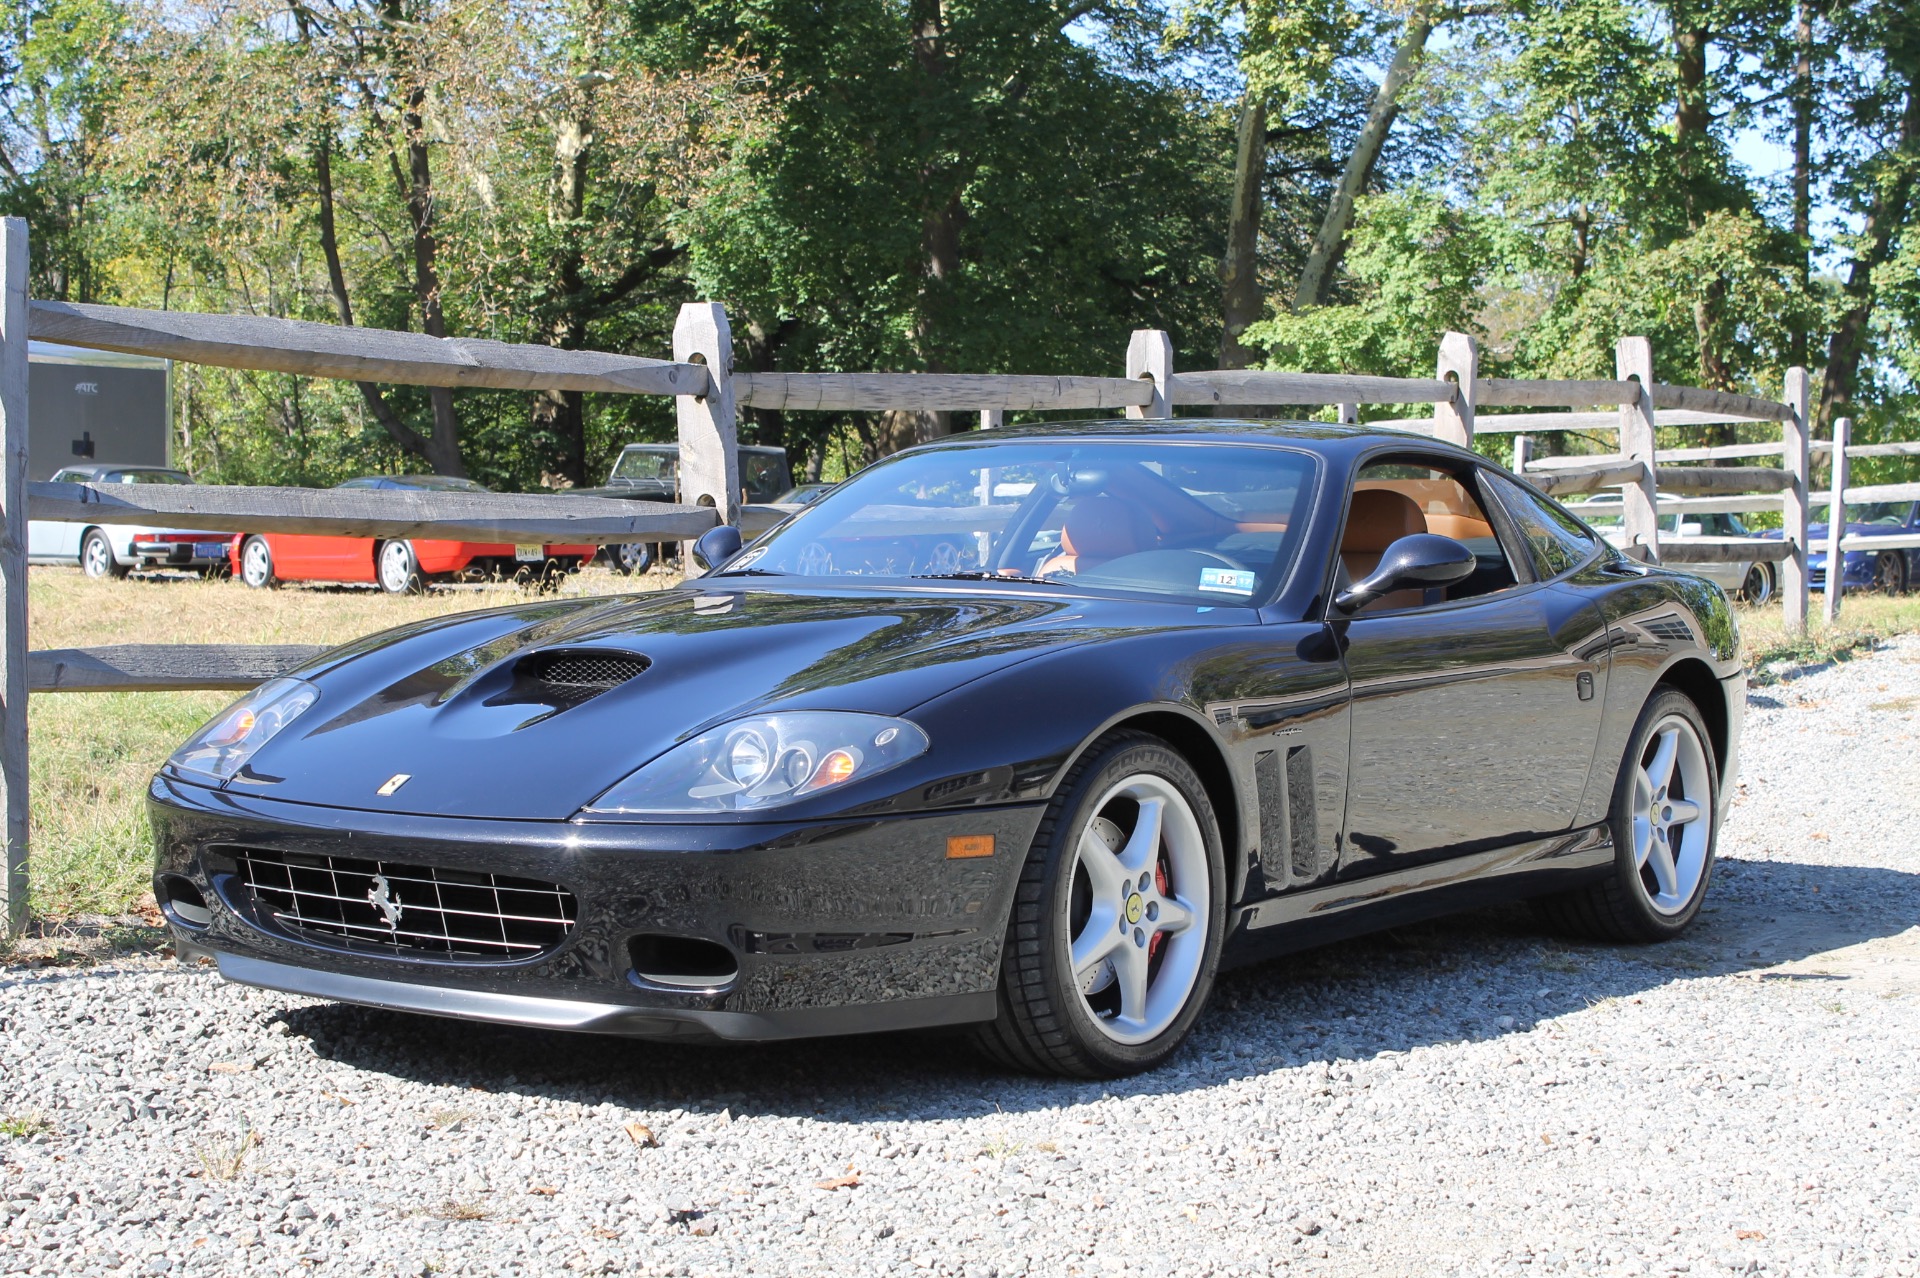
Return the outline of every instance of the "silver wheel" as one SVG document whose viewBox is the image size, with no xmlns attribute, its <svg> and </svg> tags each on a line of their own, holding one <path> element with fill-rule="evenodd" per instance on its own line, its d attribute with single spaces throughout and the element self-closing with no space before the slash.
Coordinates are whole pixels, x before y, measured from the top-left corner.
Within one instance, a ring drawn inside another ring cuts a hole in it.
<svg viewBox="0 0 1920 1278">
<path fill-rule="evenodd" d="M 1096 1027 L 1112 1041 L 1132 1045 L 1145 1043 L 1166 1032 L 1183 1013 L 1206 960 L 1211 888 L 1206 843 L 1196 816 L 1180 791 L 1165 778 L 1138 773 L 1121 780 L 1102 795 L 1075 845 L 1068 962 L 1075 982 Z"/>
<path fill-rule="evenodd" d="M 419 592 L 425 586 L 409 544 L 404 541 L 388 541 L 380 547 L 377 569 L 379 583 L 384 591 L 398 594 Z"/>
<path fill-rule="evenodd" d="M 1632 781 L 1632 835 L 1635 860 L 1648 904 L 1662 916 L 1682 914 L 1692 903 L 1707 867 L 1712 845 L 1712 763 L 1694 725 L 1682 715 L 1670 714 L 1660 720 L 1652 731 Z"/>
<path fill-rule="evenodd" d="M 254 588 L 265 588 L 273 583 L 273 568 L 270 550 L 264 540 L 256 537 L 247 540 L 243 546 L 241 558 L 241 576 L 245 584 Z"/>
<path fill-rule="evenodd" d="M 124 575 L 123 571 L 115 561 L 111 545 L 104 533 L 96 529 L 88 531 L 83 542 L 81 552 L 81 564 L 86 575 L 95 578 Z"/>
</svg>

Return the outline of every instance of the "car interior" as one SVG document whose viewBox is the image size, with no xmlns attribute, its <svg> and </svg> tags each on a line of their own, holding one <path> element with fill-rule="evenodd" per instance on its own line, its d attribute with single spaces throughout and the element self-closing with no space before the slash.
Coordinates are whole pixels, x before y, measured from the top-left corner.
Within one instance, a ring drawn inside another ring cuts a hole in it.
<svg viewBox="0 0 1920 1278">
<path fill-rule="evenodd" d="M 1406 536 L 1428 532 L 1458 540 L 1473 552 L 1477 566 L 1469 576 L 1449 586 L 1392 591 L 1360 609 L 1362 613 L 1390 612 L 1493 593 L 1516 586 L 1519 579 L 1485 511 L 1461 478 L 1426 461 L 1388 460 L 1368 464 L 1357 476 L 1340 547 L 1335 590 L 1342 590 L 1370 575 L 1392 543 Z"/>
</svg>

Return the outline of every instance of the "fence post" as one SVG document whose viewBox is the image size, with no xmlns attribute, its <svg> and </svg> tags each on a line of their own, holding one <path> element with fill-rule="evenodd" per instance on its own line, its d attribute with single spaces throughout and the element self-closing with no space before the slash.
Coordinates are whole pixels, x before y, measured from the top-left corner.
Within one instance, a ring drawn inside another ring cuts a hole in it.
<svg viewBox="0 0 1920 1278">
<path fill-rule="evenodd" d="M 1850 442 L 1851 418 L 1839 417 L 1834 424 L 1824 601 L 1824 618 L 1830 624 L 1838 619 L 1843 591 L 1844 563 L 1842 545 L 1846 526 L 1844 494 L 1850 479 L 1850 463 L 1847 452 Z"/>
<path fill-rule="evenodd" d="M 1337 415 L 1336 419 L 1339 424 L 1354 425 L 1359 424 L 1359 403 L 1343 402 L 1336 406 Z"/>
<path fill-rule="evenodd" d="M 1434 433 L 1437 438 L 1467 448 L 1472 448 L 1475 426 L 1478 358 L 1477 343 L 1467 334 L 1448 332 L 1442 334 L 1437 361 L 1437 375 L 1441 381 L 1456 380 L 1458 388 L 1456 398 L 1450 402 L 1437 403 L 1434 407 Z"/>
<path fill-rule="evenodd" d="M 1619 406 L 1620 453 L 1627 458 L 1641 462 L 1645 473 L 1639 483 L 1623 485 L 1623 530 L 1629 554 L 1638 553 L 1652 562 L 1659 559 L 1657 510 L 1655 412 L 1651 389 L 1654 381 L 1650 340 L 1642 336 L 1621 337 L 1616 344 L 1616 378 L 1637 381 L 1641 389 L 1636 402 Z"/>
<path fill-rule="evenodd" d="M 1140 419 L 1159 419 L 1171 417 L 1168 387 L 1172 372 L 1173 354 L 1169 334 L 1160 330 L 1135 330 L 1131 335 L 1126 357 L 1126 378 L 1151 381 L 1154 389 L 1152 402 L 1145 406 L 1126 406 L 1125 417 Z"/>
<path fill-rule="evenodd" d="M 1005 421 L 1006 409 L 988 409 L 979 411 L 979 425 L 982 430 L 1003 426 Z"/>
<path fill-rule="evenodd" d="M 1792 416 L 1782 423 L 1785 468 L 1793 478 L 1792 487 L 1783 493 L 1783 536 L 1792 547 L 1789 557 L 1783 560 L 1781 579 L 1785 632 L 1793 636 L 1806 634 L 1809 608 L 1808 537 L 1808 484 L 1810 469 L 1810 442 L 1808 430 L 1810 383 L 1806 369 L 1797 367 L 1786 370 L 1783 400 L 1792 410 Z"/>
<path fill-rule="evenodd" d="M 1515 475 L 1525 479 L 1527 466 L 1532 459 L 1534 440 L 1528 435 L 1515 435 L 1512 440 L 1513 454 L 1511 469 Z"/>
<path fill-rule="evenodd" d="M 4 873 L 0 875 L 0 934 L 15 936 L 26 926 L 28 914 L 28 815 L 27 526 L 26 493 L 28 437 L 28 228 L 24 218 L 0 218 L 0 840 L 4 841 Z"/>
<path fill-rule="evenodd" d="M 722 523 L 738 525 L 741 500 L 736 406 L 732 382 L 732 346 L 730 326 L 723 307 L 716 303 L 687 303 L 682 306 L 673 332 L 672 349 L 674 360 L 706 365 L 709 383 L 704 395 L 680 395 L 675 398 L 679 447 L 678 482 L 681 502 L 716 507 Z M 691 574 L 694 570 L 689 544 L 682 543 L 683 567 Z"/>
</svg>

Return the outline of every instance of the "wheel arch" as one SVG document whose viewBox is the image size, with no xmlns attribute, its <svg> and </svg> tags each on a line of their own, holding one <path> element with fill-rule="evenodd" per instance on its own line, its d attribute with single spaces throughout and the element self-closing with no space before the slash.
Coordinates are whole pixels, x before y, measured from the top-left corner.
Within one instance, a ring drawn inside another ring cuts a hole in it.
<svg viewBox="0 0 1920 1278">
<path fill-rule="evenodd" d="M 1136 707 L 1105 723 L 1088 736 L 1056 774 L 1062 777 L 1100 740 L 1118 731 L 1138 731 L 1167 741 L 1195 770 L 1207 792 L 1218 825 L 1229 879 L 1228 900 L 1238 900 L 1243 891 L 1248 867 L 1243 833 L 1248 827 L 1241 805 L 1241 792 L 1224 748 L 1206 722 L 1184 707 L 1161 705 Z"/>
<path fill-rule="evenodd" d="M 1697 707 L 1707 727 L 1721 781 L 1725 782 L 1727 778 L 1729 735 L 1729 717 L 1724 688 L 1709 666 L 1699 658 L 1685 657 L 1663 671 L 1656 686 L 1669 686 L 1687 696 Z"/>
<path fill-rule="evenodd" d="M 107 539 L 110 555 L 112 551 L 111 538 L 106 535 L 104 526 L 89 524 L 82 527 L 75 550 L 76 562 L 84 565 L 85 559 L 85 550 L 88 539 L 91 535 L 97 532 Z"/>
</svg>

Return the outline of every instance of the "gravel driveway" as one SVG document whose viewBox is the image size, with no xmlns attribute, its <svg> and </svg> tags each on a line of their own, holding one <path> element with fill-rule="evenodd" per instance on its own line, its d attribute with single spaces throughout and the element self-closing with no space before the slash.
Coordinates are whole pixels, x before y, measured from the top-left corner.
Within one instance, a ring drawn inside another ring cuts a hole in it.
<svg viewBox="0 0 1920 1278">
<path fill-rule="evenodd" d="M 1561 944 L 1517 908 L 1447 920 L 1230 974 L 1187 1048 L 1159 1073 L 1107 1086 L 1007 1078 L 938 1036 L 842 1040 L 763 1050 L 674 1048 L 436 1022 L 224 986 L 209 974 L 156 963 L 0 972 L 0 1273 L 162 1273 L 1129 1274 L 1920 1273 L 1920 891 L 1919 640 L 1764 688 L 1751 702 L 1745 772 L 1704 923 L 1679 944 L 1645 949 Z"/>
</svg>

